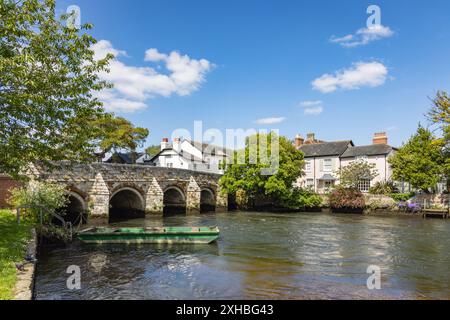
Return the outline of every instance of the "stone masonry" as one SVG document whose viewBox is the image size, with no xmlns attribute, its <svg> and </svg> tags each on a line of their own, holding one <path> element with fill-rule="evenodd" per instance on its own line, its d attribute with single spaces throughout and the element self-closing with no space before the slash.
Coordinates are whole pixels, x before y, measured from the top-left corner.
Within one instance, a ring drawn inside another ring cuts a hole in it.
<svg viewBox="0 0 450 320">
<path fill-rule="evenodd" d="M 92 217 L 107 217 L 109 213 L 110 201 L 113 196 L 122 190 L 134 191 L 145 202 L 141 205 L 147 214 L 163 214 L 165 190 L 175 187 L 182 192 L 186 202 L 187 214 L 196 214 L 200 212 L 201 198 L 201 191 L 207 189 L 215 195 L 216 203 L 216 211 L 227 211 L 227 195 L 221 193 L 219 183 L 220 175 L 187 170 L 139 165 L 103 164 L 105 163 L 79 164 L 60 163 L 51 171 L 38 164 L 33 165 L 28 171 L 29 176 L 35 179 L 64 184 L 69 192 L 84 202 L 83 207 L 88 209 Z"/>
</svg>

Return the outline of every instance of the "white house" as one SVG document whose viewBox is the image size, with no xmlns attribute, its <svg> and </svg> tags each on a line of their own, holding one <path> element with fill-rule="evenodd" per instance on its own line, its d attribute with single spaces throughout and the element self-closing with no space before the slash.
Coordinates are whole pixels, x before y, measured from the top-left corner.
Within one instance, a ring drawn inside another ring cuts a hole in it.
<svg viewBox="0 0 450 320">
<path fill-rule="evenodd" d="M 224 173 L 222 165 L 228 157 L 228 150 L 222 147 L 221 147 L 180 138 L 175 139 L 171 145 L 168 138 L 164 138 L 161 144 L 161 151 L 150 160 L 153 165 L 162 167 L 166 167 L 208 172 L 220 174 Z"/>
<path fill-rule="evenodd" d="M 364 146 L 355 146 L 351 140 L 330 142 L 316 140 L 314 134 L 309 134 L 306 140 L 299 136 L 295 137 L 295 146 L 305 154 L 305 166 L 304 170 L 305 174 L 297 182 L 298 186 L 310 188 L 318 193 L 325 193 L 335 185 L 339 184 L 339 178 L 338 173 L 340 169 L 355 161 L 366 161 L 374 164 L 378 174 L 372 181 L 364 180 L 360 182 L 359 189 L 363 192 L 368 192 L 371 186 L 380 181 L 387 181 L 391 179 L 392 171 L 388 162 L 388 158 L 394 154 L 396 150 L 393 146 L 389 146 L 386 133 L 377 133 L 374 137 L 372 145 Z"/>
</svg>

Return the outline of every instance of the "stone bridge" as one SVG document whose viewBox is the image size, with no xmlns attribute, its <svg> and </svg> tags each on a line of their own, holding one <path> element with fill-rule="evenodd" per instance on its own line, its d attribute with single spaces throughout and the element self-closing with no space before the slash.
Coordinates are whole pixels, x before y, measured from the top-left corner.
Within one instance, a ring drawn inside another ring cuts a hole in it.
<svg viewBox="0 0 450 320">
<path fill-rule="evenodd" d="M 39 165 L 33 165 L 27 174 L 35 179 L 62 184 L 67 188 L 69 195 L 69 202 L 67 210 L 71 212 L 89 212 L 92 217 L 107 217 L 111 219 L 113 215 L 120 215 L 125 213 L 162 215 L 167 214 L 196 214 L 209 211 L 227 211 L 228 197 L 221 192 L 219 184 L 220 175 L 179 169 L 156 167 L 141 165 L 130 165 L 95 163 L 71 165 L 64 163 L 60 164 L 50 171 Z"/>
</svg>

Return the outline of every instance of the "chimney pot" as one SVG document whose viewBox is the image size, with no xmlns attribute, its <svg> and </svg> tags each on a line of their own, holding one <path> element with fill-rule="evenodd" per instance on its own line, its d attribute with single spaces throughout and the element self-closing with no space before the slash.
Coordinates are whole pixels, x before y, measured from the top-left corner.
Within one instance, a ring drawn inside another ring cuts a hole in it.
<svg viewBox="0 0 450 320">
<path fill-rule="evenodd" d="M 374 145 L 381 144 L 388 144 L 388 137 L 386 132 L 381 132 L 379 133 L 375 133 L 373 139 L 373 143 Z"/>
<path fill-rule="evenodd" d="M 298 148 L 304 144 L 304 140 L 302 136 L 299 133 L 295 138 L 295 147 Z"/>
</svg>

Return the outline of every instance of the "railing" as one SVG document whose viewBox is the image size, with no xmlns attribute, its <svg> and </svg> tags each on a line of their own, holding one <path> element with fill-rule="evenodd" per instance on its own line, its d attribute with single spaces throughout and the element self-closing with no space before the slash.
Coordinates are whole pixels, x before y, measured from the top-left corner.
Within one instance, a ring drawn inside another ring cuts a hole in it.
<svg viewBox="0 0 450 320">
<path fill-rule="evenodd" d="M 21 210 L 24 209 L 34 209 L 38 208 L 39 210 L 39 219 L 41 227 L 43 224 L 43 211 L 44 211 L 61 222 L 63 228 L 68 231 L 68 232 L 70 239 L 72 239 L 73 233 L 73 227 L 71 222 L 67 222 L 59 215 L 49 210 L 43 206 L 35 205 L 24 205 L 16 208 L 17 222 L 20 226 L 21 216 Z"/>
</svg>

